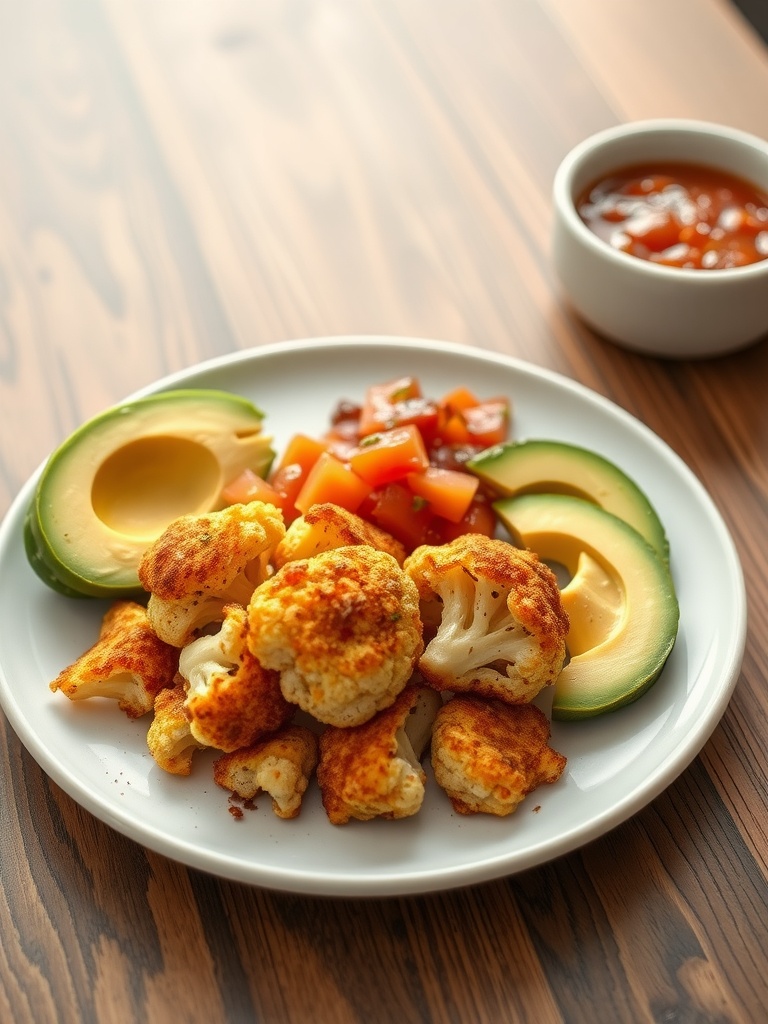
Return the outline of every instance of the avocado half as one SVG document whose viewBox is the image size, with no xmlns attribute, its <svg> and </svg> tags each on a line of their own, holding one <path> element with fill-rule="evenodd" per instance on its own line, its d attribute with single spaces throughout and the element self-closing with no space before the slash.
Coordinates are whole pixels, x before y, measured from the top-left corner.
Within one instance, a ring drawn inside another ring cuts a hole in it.
<svg viewBox="0 0 768 1024">
<path fill-rule="evenodd" d="M 666 562 L 669 556 L 668 543 L 663 525 L 647 497 L 634 481 L 609 460 L 588 449 L 559 441 L 540 439 L 514 441 L 491 447 L 466 464 L 468 469 L 477 476 L 500 497 L 529 493 L 553 493 L 568 494 L 588 500 L 619 517 L 635 528 Z"/>
<path fill-rule="evenodd" d="M 200 513 L 221 508 L 221 490 L 247 467 L 264 476 L 274 457 L 271 440 L 262 430 L 263 413 L 246 398 L 219 390 L 182 389 L 160 393 L 116 406 L 84 423 L 50 456 L 42 472 L 25 520 L 25 547 L 30 566 L 49 587 L 67 595 L 113 598 L 141 593 L 137 570 L 143 553 L 175 517 L 189 513 Z"/>
<path fill-rule="evenodd" d="M 559 720 L 581 719 L 612 711 L 641 697 L 658 677 L 673 648 L 679 625 L 679 608 L 669 566 L 633 527 L 594 503 L 566 494 L 529 494 L 494 502 L 494 509 L 517 543 L 538 553 L 541 558 L 564 565 L 572 578 L 562 591 L 562 600 L 571 621 L 567 641 L 569 660 L 555 683 L 552 717 Z"/>
</svg>

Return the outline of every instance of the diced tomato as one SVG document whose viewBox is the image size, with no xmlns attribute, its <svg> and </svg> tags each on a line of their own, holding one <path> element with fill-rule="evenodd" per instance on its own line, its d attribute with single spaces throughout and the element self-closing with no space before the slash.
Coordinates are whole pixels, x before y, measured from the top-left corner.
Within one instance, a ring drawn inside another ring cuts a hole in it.
<svg viewBox="0 0 768 1024">
<path fill-rule="evenodd" d="M 323 452 L 327 449 L 327 445 L 324 441 L 313 438 L 301 433 L 297 433 L 290 439 L 283 455 L 276 467 L 275 473 L 288 465 L 297 464 L 305 471 L 309 470 Z"/>
<path fill-rule="evenodd" d="M 370 513 L 370 520 L 399 540 L 409 551 L 426 542 L 435 517 L 428 504 L 413 494 L 407 486 L 401 483 L 390 483 L 379 491 L 377 499 Z"/>
<path fill-rule="evenodd" d="M 490 504 L 482 498 L 476 498 L 471 504 L 465 515 L 458 523 L 452 523 L 446 520 L 442 525 L 441 542 L 447 543 L 467 533 L 479 533 L 492 538 L 496 530 L 496 519 L 495 514 Z"/>
<path fill-rule="evenodd" d="M 510 419 L 509 402 L 505 399 L 496 399 L 486 400 L 471 408 L 464 410 L 463 415 L 467 432 L 467 442 L 487 447 L 500 443 L 507 439 Z"/>
<path fill-rule="evenodd" d="M 279 463 L 269 477 L 269 483 L 282 499 L 281 505 L 287 522 L 293 521 L 299 514 L 296 504 L 296 499 L 309 473 L 321 454 L 327 450 L 328 446 L 324 441 L 314 439 L 302 434 L 296 434 L 291 438 Z"/>
<path fill-rule="evenodd" d="M 241 474 L 227 485 L 222 492 L 222 501 L 229 505 L 239 503 L 248 503 L 256 500 L 272 504 L 278 508 L 283 508 L 284 498 L 273 486 L 250 469 L 245 469 Z"/>
<path fill-rule="evenodd" d="M 467 408 L 473 407 L 478 405 L 479 401 L 474 393 L 464 386 L 460 386 L 449 393 L 442 400 L 441 405 L 451 414 L 462 411 Z"/>
<path fill-rule="evenodd" d="M 356 474 L 349 464 L 342 461 L 328 452 L 323 452 L 310 470 L 295 500 L 295 507 L 304 515 L 313 505 L 330 502 L 346 509 L 351 512 L 355 512 L 371 490 L 371 485 Z"/>
<path fill-rule="evenodd" d="M 348 455 L 349 463 L 354 472 L 373 487 L 379 487 L 387 483 L 403 478 L 409 473 L 423 471 L 429 464 L 429 457 L 422 437 L 417 427 L 412 424 L 399 427 L 371 435 L 362 439 L 360 444 Z"/>
<path fill-rule="evenodd" d="M 454 523 L 461 521 L 473 501 L 479 485 L 479 479 L 465 472 L 429 466 L 423 472 L 408 474 L 407 484 L 414 494 L 428 501 L 432 510 L 435 514 L 445 518 Z"/>
<path fill-rule="evenodd" d="M 358 428 L 360 438 L 399 426 L 411 424 L 417 427 L 428 445 L 437 436 L 441 422 L 441 408 L 437 402 L 423 396 L 418 380 L 410 375 L 368 388 L 366 399 L 360 414 Z"/>
<path fill-rule="evenodd" d="M 395 413 L 395 406 L 407 399 L 422 398 L 421 386 L 417 379 L 411 376 L 403 376 L 378 385 L 373 385 L 367 389 L 365 401 L 360 414 L 359 431 L 361 437 L 396 426 Z"/>
</svg>

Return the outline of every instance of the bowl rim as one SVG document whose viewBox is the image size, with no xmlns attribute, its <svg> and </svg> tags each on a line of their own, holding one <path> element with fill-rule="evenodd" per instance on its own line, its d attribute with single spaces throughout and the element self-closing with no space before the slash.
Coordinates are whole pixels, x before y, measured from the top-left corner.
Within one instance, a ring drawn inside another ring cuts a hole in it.
<svg viewBox="0 0 768 1024">
<path fill-rule="evenodd" d="M 665 134 L 696 135 L 722 139 L 762 154 L 768 162 L 768 140 L 744 130 L 710 121 L 685 118 L 653 118 L 621 123 L 595 132 L 575 145 L 562 160 L 556 170 L 552 188 L 554 212 L 589 250 L 619 267 L 630 268 L 653 279 L 695 283 L 694 287 L 720 287 L 731 281 L 753 277 L 768 276 L 768 257 L 744 266 L 715 269 L 689 268 L 669 266 L 642 259 L 614 248 L 599 237 L 586 225 L 577 212 L 571 186 L 573 178 L 585 160 L 605 147 L 623 139 L 644 134 L 652 135 Z M 722 162 L 714 161 L 710 166 L 729 172 L 728 168 Z M 704 164 L 702 160 L 690 162 Z"/>
</svg>

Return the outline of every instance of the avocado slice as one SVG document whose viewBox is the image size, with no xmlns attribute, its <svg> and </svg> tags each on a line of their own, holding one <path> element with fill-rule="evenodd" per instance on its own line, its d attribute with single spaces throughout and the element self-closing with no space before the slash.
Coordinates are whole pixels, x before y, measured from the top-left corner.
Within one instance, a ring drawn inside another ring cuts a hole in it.
<svg viewBox="0 0 768 1024">
<path fill-rule="evenodd" d="M 555 683 L 552 716 L 556 720 L 584 719 L 617 709 L 639 698 L 657 679 L 676 641 L 680 610 L 668 565 L 637 531 L 621 519 L 590 501 L 563 494 L 529 494 L 496 501 L 493 507 L 517 543 L 538 553 L 541 558 L 564 566 L 572 578 L 562 591 L 563 602 L 572 619 L 567 641 L 570 659 Z"/>
<path fill-rule="evenodd" d="M 144 552 L 172 520 L 183 514 L 207 512 L 221 507 L 221 490 L 247 467 L 264 476 L 274 456 L 270 438 L 262 430 L 263 412 L 244 397 L 222 391 L 201 389 L 181 389 L 152 395 L 113 407 L 83 424 L 50 456 L 42 472 L 25 521 L 25 549 L 30 566 L 49 587 L 67 595 L 113 598 L 142 593 L 136 570 Z"/>
<path fill-rule="evenodd" d="M 651 544 L 666 562 L 669 556 L 669 548 L 664 528 L 656 512 L 645 494 L 630 477 L 611 461 L 588 449 L 564 442 L 541 439 L 514 441 L 491 447 L 465 465 L 500 497 L 529 493 L 553 493 L 570 494 L 591 501 L 629 523 Z"/>
</svg>

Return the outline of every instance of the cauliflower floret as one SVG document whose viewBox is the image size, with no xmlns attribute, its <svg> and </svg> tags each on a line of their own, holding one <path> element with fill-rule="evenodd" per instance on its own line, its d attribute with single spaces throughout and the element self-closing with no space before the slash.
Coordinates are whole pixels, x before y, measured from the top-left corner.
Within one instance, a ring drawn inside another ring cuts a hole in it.
<svg viewBox="0 0 768 1024">
<path fill-rule="evenodd" d="M 302 799 L 317 764 L 318 744 L 316 735 L 308 728 L 301 726 L 289 726 L 280 732 L 248 748 L 221 755 L 214 763 L 214 780 L 219 786 L 230 791 L 244 801 L 252 801 L 262 792 L 267 792 L 272 798 L 272 809 L 279 818 L 290 819 L 297 817 L 300 811 Z"/>
<path fill-rule="evenodd" d="M 436 781 L 447 794 L 456 812 L 462 814 L 486 813 L 499 816 L 512 814 L 525 796 L 542 784 L 551 784 L 559 779 L 566 765 L 566 757 L 549 747 L 550 727 L 547 717 L 537 706 L 530 704 L 510 705 L 498 700 L 463 694 L 450 699 L 438 712 L 432 735 L 431 760 Z"/>
<path fill-rule="evenodd" d="M 280 684 L 284 696 L 323 723 L 344 727 L 360 724 L 391 704 L 406 685 L 423 646 L 417 589 L 392 555 L 363 545 L 344 547 L 320 553 L 312 558 L 289 562 L 255 590 L 249 606 L 249 644 L 252 652 L 264 666 L 280 672 Z"/>
<path fill-rule="evenodd" d="M 143 556 L 138 571 L 140 582 L 149 593 L 148 615 L 159 638 L 178 647 L 186 646 L 205 626 L 221 621 L 224 606 L 229 603 L 247 604 L 253 590 L 269 573 L 269 560 L 285 532 L 282 513 L 270 504 L 256 501 L 245 504 L 235 504 L 211 513 L 186 515 L 174 520 Z"/>
<path fill-rule="evenodd" d="M 51 691 L 61 690 L 71 701 L 99 697 L 115 699 L 120 709 L 130 718 L 138 718 L 151 711 L 157 694 L 164 688 L 172 685 L 178 662 L 178 650 L 164 642 L 156 636 L 149 622 L 146 609 L 137 602 L 122 600 L 113 604 L 103 617 L 98 640 L 71 665 L 63 670 L 50 685 Z"/>
<path fill-rule="evenodd" d="M 191 774 L 193 754 L 204 747 L 191 733 L 189 720 L 185 710 L 186 690 L 185 681 L 179 676 L 173 688 L 163 690 L 156 696 L 153 719 L 147 734 L 147 745 L 154 760 L 165 772 L 186 777 Z"/>
<path fill-rule="evenodd" d="M 388 552 L 402 565 L 407 553 L 405 547 L 388 533 L 345 509 L 330 503 L 313 505 L 304 515 L 293 521 L 287 530 L 284 539 L 278 544 L 274 556 L 274 564 L 277 569 L 287 562 L 311 557 L 323 551 L 344 546 L 363 544 Z"/>
<path fill-rule="evenodd" d="M 368 820 L 378 817 L 394 819 L 412 816 L 420 810 L 424 798 L 426 777 L 420 761 L 429 741 L 435 716 L 442 702 L 438 693 L 429 687 L 411 684 L 404 689 L 390 707 L 379 712 L 368 722 L 352 728 L 328 727 L 320 737 L 320 757 L 317 772 L 324 807 L 331 824 L 344 825 L 351 819 Z"/>
<path fill-rule="evenodd" d="M 247 612 L 241 605 L 230 604 L 223 609 L 224 619 L 217 634 L 201 636 L 182 649 L 179 660 L 179 673 L 188 682 L 185 709 L 193 738 L 202 744 L 229 752 L 251 745 L 265 735 L 283 727 L 295 713 L 295 707 L 284 698 L 280 689 L 278 673 L 263 667 L 248 649 L 246 638 L 248 627 Z"/>
<path fill-rule="evenodd" d="M 436 602 L 440 611 L 436 634 L 428 641 L 418 667 L 429 683 L 438 690 L 471 691 L 517 703 L 531 701 L 544 686 L 555 682 L 565 660 L 568 622 L 554 573 L 532 552 L 480 534 L 467 534 L 446 545 L 418 547 L 406 560 L 404 568 L 419 590 L 424 621 L 435 620 Z"/>
</svg>

